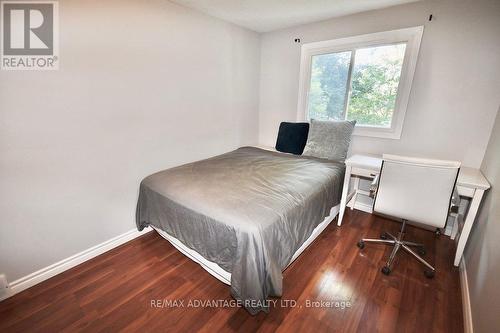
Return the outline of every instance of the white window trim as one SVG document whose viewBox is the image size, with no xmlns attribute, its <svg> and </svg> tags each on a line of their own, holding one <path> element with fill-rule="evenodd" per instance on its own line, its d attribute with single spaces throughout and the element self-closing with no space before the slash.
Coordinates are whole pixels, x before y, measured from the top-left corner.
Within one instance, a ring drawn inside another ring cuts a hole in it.
<svg viewBox="0 0 500 333">
<path fill-rule="evenodd" d="M 312 56 L 322 54 L 340 52 L 377 45 L 394 44 L 403 42 L 407 43 L 402 67 L 401 74 L 394 111 L 390 128 L 377 127 L 356 125 L 353 135 L 395 139 L 400 139 L 407 107 L 420 46 L 424 28 L 423 26 L 409 28 L 375 33 L 324 41 L 303 44 L 301 48 L 301 57 L 299 91 L 297 117 L 298 121 L 304 121 L 308 119 L 307 115 L 308 97 L 310 87 L 311 65 Z"/>
</svg>

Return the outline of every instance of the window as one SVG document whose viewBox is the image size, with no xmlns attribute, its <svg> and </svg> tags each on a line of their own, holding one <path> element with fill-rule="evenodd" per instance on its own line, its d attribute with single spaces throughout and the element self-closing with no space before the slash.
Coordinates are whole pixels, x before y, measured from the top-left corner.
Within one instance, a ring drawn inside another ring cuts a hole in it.
<svg viewBox="0 0 500 333">
<path fill-rule="evenodd" d="M 396 139 L 400 138 L 418 53 L 423 27 L 411 28 L 314 43 L 304 44 L 302 48 L 298 116 L 299 120 L 309 119 L 330 120 L 357 120 L 354 135 L 361 135 Z"/>
</svg>

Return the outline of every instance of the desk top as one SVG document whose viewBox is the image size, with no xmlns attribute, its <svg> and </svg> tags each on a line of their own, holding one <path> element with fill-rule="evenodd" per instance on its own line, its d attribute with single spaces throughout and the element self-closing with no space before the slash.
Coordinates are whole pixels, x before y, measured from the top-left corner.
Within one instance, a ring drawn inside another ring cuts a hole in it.
<svg viewBox="0 0 500 333">
<path fill-rule="evenodd" d="M 470 188 L 473 188 L 486 190 L 490 188 L 490 184 L 484 176 L 479 169 L 476 169 L 468 167 L 461 167 L 457 181 L 457 185 Z"/>
<path fill-rule="evenodd" d="M 370 155 L 366 154 L 362 155 L 360 154 L 356 154 L 346 159 L 345 163 L 350 166 L 368 169 L 376 171 L 378 171 L 381 169 L 382 161 L 381 157 L 376 155 Z"/>
<path fill-rule="evenodd" d="M 490 188 L 490 184 L 489 183 L 479 169 L 472 168 L 468 167 L 461 167 L 460 170 L 457 181 L 457 185 L 469 188 L 486 190 Z M 382 159 L 380 155 L 357 154 L 348 158 L 345 162 L 348 165 L 355 167 L 363 168 L 377 171 L 380 170 L 382 163 Z"/>
</svg>

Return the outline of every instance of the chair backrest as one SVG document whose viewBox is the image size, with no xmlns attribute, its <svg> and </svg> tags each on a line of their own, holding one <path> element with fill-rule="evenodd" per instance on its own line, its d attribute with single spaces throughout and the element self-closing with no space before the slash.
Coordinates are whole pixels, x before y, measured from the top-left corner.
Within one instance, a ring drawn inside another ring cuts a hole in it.
<svg viewBox="0 0 500 333">
<path fill-rule="evenodd" d="M 374 208 L 375 212 L 394 217 L 403 219 L 432 227 L 441 228 L 445 226 L 448 214 L 452 194 L 460 167 L 460 162 L 453 161 L 433 160 L 384 154 L 382 167 Z"/>
</svg>

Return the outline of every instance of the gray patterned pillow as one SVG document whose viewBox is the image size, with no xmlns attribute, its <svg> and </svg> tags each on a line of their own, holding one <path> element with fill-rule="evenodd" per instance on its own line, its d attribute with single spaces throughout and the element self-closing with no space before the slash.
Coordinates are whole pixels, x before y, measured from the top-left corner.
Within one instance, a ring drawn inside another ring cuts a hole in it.
<svg viewBox="0 0 500 333">
<path fill-rule="evenodd" d="M 311 123 L 309 132 L 307 142 L 302 155 L 340 161 L 344 161 L 347 155 L 351 139 L 351 136 L 357 121 L 325 121 L 311 120 Z"/>
</svg>

